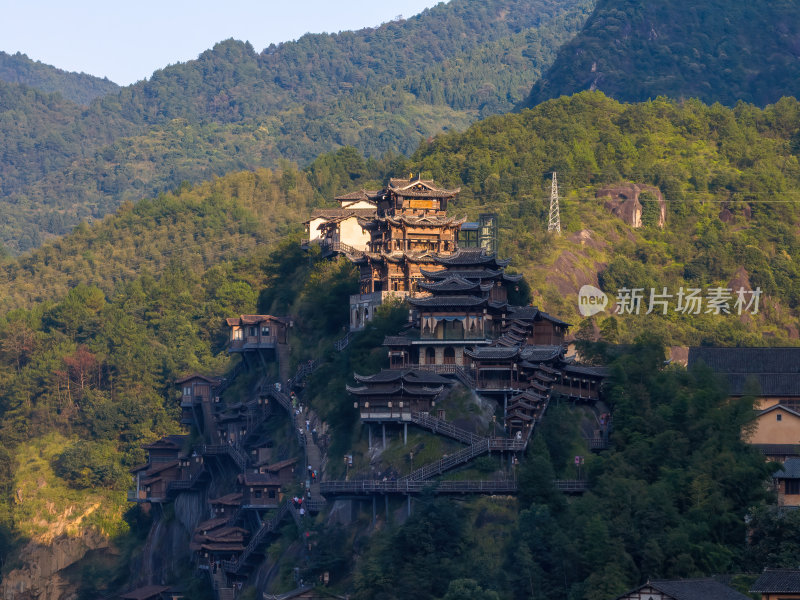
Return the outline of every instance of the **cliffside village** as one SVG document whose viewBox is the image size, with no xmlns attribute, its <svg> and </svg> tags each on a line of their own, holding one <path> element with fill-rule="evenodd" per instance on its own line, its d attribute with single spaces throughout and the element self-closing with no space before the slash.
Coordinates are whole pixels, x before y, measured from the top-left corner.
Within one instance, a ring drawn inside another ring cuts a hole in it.
<svg viewBox="0 0 800 600">
<path fill-rule="evenodd" d="M 458 442 L 462 447 L 399 477 L 351 473 L 343 480 L 327 477 L 327 456 L 328 429 L 303 399 L 303 381 L 318 366 L 312 361 L 290 371 L 291 316 L 243 315 L 227 319 L 228 351 L 240 357 L 225 378 L 192 373 L 175 382 L 180 392 L 181 421 L 188 433 L 168 436 L 146 447 L 148 462 L 134 469 L 135 485 L 128 499 L 158 511 L 181 494 L 202 494 L 208 517 L 195 525 L 190 546 L 198 569 L 206 574 L 219 599 L 233 598 L 252 580 L 284 518 L 295 520 L 301 535 L 307 535 L 310 516 L 341 502 L 352 511 L 365 504 L 376 521 L 379 500 L 389 517 L 389 498 L 403 498 L 410 514 L 413 496 L 427 489 L 439 494 L 516 494 L 517 486 L 512 467 L 487 480 L 441 480 L 440 476 L 483 455 L 496 454 L 511 467 L 523 460 L 526 447 L 553 400 L 581 405 L 594 421 L 584 428 L 587 452 L 607 449 L 613 417 L 602 398 L 606 368 L 581 364 L 569 348 L 568 323 L 535 307 L 512 304 L 522 276 L 507 272 L 509 261 L 497 257 L 497 217 L 483 214 L 476 223 L 448 216 L 447 209 L 460 190 L 439 188 L 432 180 L 392 178 L 382 190 L 356 192 L 336 198 L 340 208 L 316 210 L 307 222 L 307 248 L 318 244 L 324 256 L 344 255 L 360 269 L 360 292 L 350 298 L 350 332 L 336 344 L 339 351 L 374 317 L 379 306 L 387 301 L 407 303 L 409 319 L 401 334 L 384 338 L 389 368 L 372 375 L 355 373 L 347 391 L 366 431 L 369 451 L 387 448 L 387 438 L 407 443 L 409 425 Z M 690 348 L 685 360 L 688 365 L 701 362 L 729 380 L 732 395 L 740 395 L 757 383 L 760 393 L 754 427 L 749 439 L 769 459 L 784 463 L 774 480 L 780 506 L 800 506 L 800 348 Z M 617 599 L 747 598 L 716 580 L 707 579 L 678 582 L 650 582 Z M 459 385 L 494 407 L 491 432 L 487 435 L 448 420 L 441 400 Z M 764 598 L 800 598 L 800 571 L 767 571 L 754 587 Z M 120 597 L 140 600 L 181 597 L 180 591 L 152 581 Z M 280 598 L 330 598 L 323 581 L 297 582 L 297 588 Z M 272 415 L 290 420 L 289 440 L 279 445 L 265 426 Z M 242 373 L 259 374 L 250 390 L 233 400 L 226 392 Z M 554 482 L 566 494 L 586 491 L 585 479 Z"/>
</svg>

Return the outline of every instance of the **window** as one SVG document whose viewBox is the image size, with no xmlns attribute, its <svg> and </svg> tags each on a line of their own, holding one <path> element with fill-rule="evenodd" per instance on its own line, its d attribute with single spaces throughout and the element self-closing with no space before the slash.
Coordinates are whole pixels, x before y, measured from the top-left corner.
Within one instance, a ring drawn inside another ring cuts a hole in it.
<svg viewBox="0 0 800 600">
<path fill-rule="evenodd" d="M 262 493 L 259 489 L 258 491 L 255 491 L 254 494 L 255 498 L 259 499 L 262 497 Z"/>
<path fill-rule="evenodd" d="M 800 495 L 800 479 L 785 479 L 785 494 L 790 495 Z"/>
<path fill-rule="evenodd" d="M 453 347 L 447 347 L 444 351 L 444 364 L 448 364 L 450 365 L 455 364 L 455 353 Z"/>
<path fill-rule="evenodd" d="M 778 421 L 782 421 L 782 414 L 780 413 L 779 412 L 776 416 L 776 420 Z"/>
<path fill-rule="evenodd" d="M 261 331 L 261 335 L 263 336 L 267 336 L 267 338 L 270 334 L 270 328 L 267 326 L 262 326 Z"/>
<path fill-rule="evenodd" d="M 268 494 L 269 496 L 269 498 L 274 498 L 276 497 L 276 493 L 275 490 L 269 490 Z"/>
<path fill-rule="evenodd" d="M 183 389 L 183 395 L 186 396 L 191 396 L 192 392 L 192 390 L 191 386 L 184 386 Z"/>
<path fill-rule="evenodd" d="M 257 334 L 257 328 L 252 326 L 250 327 L 249 328 L 249 334 L 247 334 L 251 337 L 255 337 Z"/>
<path fill-rule="evenodd" d="M 243 332 L 241 328 L 238 328 L 233 330 L 233 339 L 236 340 L 242 340 L 243 338 Z"/>
</svg>

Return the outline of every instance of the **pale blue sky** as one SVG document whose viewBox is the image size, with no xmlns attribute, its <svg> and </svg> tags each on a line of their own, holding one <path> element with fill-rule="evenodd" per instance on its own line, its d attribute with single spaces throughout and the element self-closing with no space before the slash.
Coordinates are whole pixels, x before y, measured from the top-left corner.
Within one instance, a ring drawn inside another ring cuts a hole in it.
<svg viewBox="0 0 800 600">
<path fill-rule="evenodd" d="M 295 39 L 308 32 L 334 32 L 375 26 L 401 15 L 407 18 L 437 4 L 439 0 L 396 0 L 392 2 L 377 0 L 216 0 L 127 0 L 0 0 L 0 49 L 8 53 L 22 52 L 31 58 L 67 70 L 107 77 L 118 84 L 126 85 L 147 77 L 156 69 L 193 59 L 219 41 L 230 38 L 250 41 L 258 51 L 272 43 Z"/>
</svg>

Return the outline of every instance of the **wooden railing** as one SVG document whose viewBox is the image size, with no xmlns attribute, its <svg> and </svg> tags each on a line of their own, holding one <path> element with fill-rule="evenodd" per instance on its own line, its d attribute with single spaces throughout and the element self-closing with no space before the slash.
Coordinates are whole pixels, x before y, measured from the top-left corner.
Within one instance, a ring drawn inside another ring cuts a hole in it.
<svg viewBox="0 0 800 600">
<path fill-rule="evenodd" d="M 474 377 L 463 366 L 455 364 L 411 364 L 408 368 L 432 372 L 443 375 L 453 375 L 466 386 L 474 390 L 476 386 Z"/>
<path fill-rule="evenodd" d="M 587 491 L 588 487 L 588 482 L 584 479 L 578 479 L 574 480 L 556 480 L 553 482 L 556 489 L 563 492 L 581 493 Z"/>
<path fill-rule="evenodd" d="M 482 440 L 481 436 L 455 426 L 447 421 L 433 417 L 426 413 L 420 412 L 411 412 L 411 422 L 419 426 L 430 430 L 435 433 L 445 435 L 463 443 L 472 444 Z"/>
<path fill-rule="evenodd" d="M 360 495 L 396 493 L 403 494 L 414 494 L 429 489 L 437 493 L 474 493 L 483 494 L 506 493 L 516 493 L 518 489 L 516 480 L 441 481 L 443 482 L 401 480 L 389 481 L 367 480 L 356 480 L 354 481 L 333 481 L 321 483 L 321 493 L 325 495 Z"/>
<path fill-rule="evenodd" d="M 263 522 L 258 531 L 254 534 L 242 553 L 238 558 L 231 560 L 221 561 L 222 568 L 231 573 L 238 573 L 249 557 L 263 542 L 265 537 L 271 532 L 276 531 L 278 526 L 283 518 L 289 511 L 290 500 L 282 503 L 273 517 Z"/>
<path fill-rule="evenodd" d="M 324 249 L 330 252 L 342 252 L 355 255 L 360 257 L 364 255 L 364 251 L 355 248 L 345 243 L 341 242 L 322 241 L 320 245 Z"/>
<path fill-rule="evenodd" d="M 221 444 L 217 445 L 201 445 L 195 448 L 197 452 L 205 456 L 210 455 L 214 456 L 227 455 L 243 470 L 246 468 L 248 460 L 247 455 L 234 445 L 228 444 Z"/>
<path fill-rule="evenodd" d="M 457 452 L 420 468 L 405 476 L 401 480 L 421 481 L 430 479 L 432 476 L 440 474 L 485 453 L 493 451 L 520 451 L 525 449 L 526 442 L 522 440 L 513 440 L 502 438 L 484 438 Z"/>
<path fill-rule="evenodd" d="M 226 374 L 222 380 L 213 390 L 213 396 L 221 396 L 225 390 L 229 387 L 245 367 L 243 360 L 239 360 L 235 366 Z"/>
<path fill-rule="evenodd" d="M 334 341 L 334 348 L 340 352 L 346 348 L 349 344 L 352 336 L 352 332 L 348 331 L 343 337 L 338 340 Z"/>
<path fill-rule="evenodd" d="M 302 363 L 298 368 L 295 374 L 288 382 L 288 389 L 291 390 L 298 384 L 317 369 L 320 365 L 320 361 L 309 360 L 311 361 Z"/>
<path fill-rule="evenodd" d="M 586 438 L 587 445 L 590 450 L 603 450 L 609 448 L 609 442 L 606 438 L 600 437 L 596 437 L 594 438 Z"/>
<path fill-rule="evenodd" d="M 167 484 L 167 493 L 181 491 L 191 489 L 204 474 L 205 472 L 205 466 L 202 466 L 199 470 L 192 475 L 189 479 L 172 481 Z"/>
</svg>

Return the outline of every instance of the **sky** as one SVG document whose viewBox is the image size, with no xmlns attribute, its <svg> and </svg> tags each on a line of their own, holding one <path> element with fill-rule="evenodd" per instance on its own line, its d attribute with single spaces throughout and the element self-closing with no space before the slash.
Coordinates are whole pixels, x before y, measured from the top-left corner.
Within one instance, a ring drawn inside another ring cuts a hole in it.
<svg viewBox="0 0 800 600">
<path fill-rule="evenodd" d="M 273 43 L 297 39 L 305 33 L 335 32 L 377 26 L 400 15 L 407 18 L 437 4 L 439 0 L 265 0 L 141 0 L 116 2 L 112 0 L 0 0 L 3 18 L 0 22 L 0 50 L 11 54 L 21 52 L 31 58 L 67 71 L 83 72 L 126 85 L 148 77 L 159 68 L 193 59 L 216 43 L 229 38 L 248 41 L 259 51 Z"/>
</svg>

